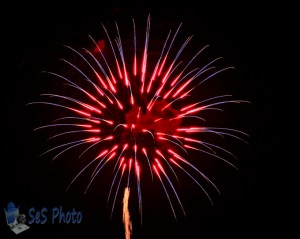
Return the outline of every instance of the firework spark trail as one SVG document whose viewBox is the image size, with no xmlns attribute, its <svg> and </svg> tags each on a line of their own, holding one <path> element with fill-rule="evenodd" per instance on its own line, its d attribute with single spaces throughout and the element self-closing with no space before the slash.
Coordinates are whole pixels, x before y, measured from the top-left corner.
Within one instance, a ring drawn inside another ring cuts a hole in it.
<svg viewBox="0 0 300 239">
<path fill-rule="evenodd" d="M 130 239 L 132 232 L 132 223 L 130 219 L 130 215 L 128 205 L 129 204 L 130 188 L 128 187 L 126 187 L 124 191 L 123 204 L 123 220 L 125 231 L 125 239 Z"/>
<path fill-rule="evenodd" d="M 209 111 L 222 111 L 223 105 L 244 103 L 248 101 L 232 99 L 232 95 L 227 94 L 212 96 L 201 100 L 197 90 L 206 82 L 223 73 L 234 68 L 228 67 L 218 69 L 216 65 L 222 57 L 217 57 L 206 64 L 195 67 L 193 65 L 203 52 L 207 49 L 208 45 L 204 46 L 193 55 L 187 58 L 182 55 L 192 39 L 191 35 L 181 42 L 177 39 L 183 24 L 179 25 L 175 32 L 169 31 L 161 46 L 158 59 L 149 53 L 151 48 L 150 33 L 150 15 L 147 20 L 142 51 L 138 46 L 135 23 L 133 19 L 133 36 L 132 45 L 127 49 L 121 38 L 122 32 L 115 23 L 116 37 L 113 42 L 108 30 L 102 25 L 106 42 L 101 38 L 102 48 L 92 36 L 88 37 L 97 50 L 93 51 L 85 48 L 78 50 L 66 45 L 66 49 L 73 53 L 78 61 L 74 63 L 66 59 L 60 59 L 72 73 L 70 78 L 66 74 L 44 71 L 51 76 L 60 81 L 70 90 L 68 94 L 64 93 L 53 93 L 41 94 L 42 100 L 29 103 L 29 105 L 40 104 L 59 109 L 66 115 L 55 119 L 49 124 L 38 127 L 34 130 L 57 129 L 48 140 L 63 139 L 64 142 L 45 151 L 42 155 L 50 154 L 57 150 L 53 160 L 76 148 L 82 150 L 79 156 L 90 155 L 90 159 L 73 178 L 66 190 L 85 172 L 92 166 L 93 170 L 86 188 L 85 193 L 90 189 L 99 173 L 105 168 L 112 166 L 112 177 L 110 189 L 108 195 L 107 204 L 111 204 L 111 216 L 120 190 L 125 184 L 124 200 L 127 195 L 129 199 L 129 186 L 134 183 L 136 187 L 140 214 L 142 215 L 142 182 L 145 168 L 149 170 L 153 181 L 157 180 L 162 186 L 169 201 L 172 212 L 176 216 L 171 194 L 173 195 L 185 216 L 185 211 L 177 192 L 175 182 L 179 179 L 177 173 L 181 171 L 197 184 L 208 200 L 212 203 L 212 199 L 208 193 L 209 187 L 219 193 L 219 189 L 190 158 L 190 152 L 197 152 L 218 160 L 238 170 L 237 157 L 228 150 L 206 139 L 205 134 L 216 135 L 222 138 L 229 137 L 245 142 L 244 137 L 249 136 L 241 131 L 224 127 L 212 127 L 204 125 L 205 120 L 202 113 Z M 131 54 L 126 50 L 133 49 Z M 195 93 L 197 97 L 191 97 Z"/>
</svg>

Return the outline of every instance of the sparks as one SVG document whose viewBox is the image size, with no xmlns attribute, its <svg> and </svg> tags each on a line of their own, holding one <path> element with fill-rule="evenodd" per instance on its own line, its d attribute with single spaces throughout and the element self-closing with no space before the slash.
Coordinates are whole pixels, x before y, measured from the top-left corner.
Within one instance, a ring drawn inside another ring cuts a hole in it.
<svg viewBox="0 0 300 239">
<path fill-rule="evenodd" d="M 56 152 L 52 158 L 57 159 L 73 149 L 78 147 L 82 150 L 78 157 L 89 155 L 89 160 L 84 167 L 79 170 L 68 186 L 67 191 L 89 168 L 93 167 L 89 182 L 86 186 L 85 194 L 90 190 L 97 177 L 106 166 L 111 165 L 111 183 L 107 201 L 111 206 L 112 216 L 120 187 L 124 186 L 125 190 L 132 184 L 136 185 L 139 211 L 142 216 L 142 188 L 144 175 L 151 175 L 152 181 L 156 181 L 161 184 L 169 201 L 172 212 L 176 219 L 174 204 L 178 203 L 185 216 L 185 211 L 176 188 L 176 181 L 180 179 L 177 172 L 182 172 L 197 184 L 208 200 L 213 203 L 208 191 L 212 189 L 219 192 L 218 187 L 206 176 L 204 172 L 193 163 L 196 159 L 190 159 L 190 152 L 194 151 L 221 161 L 234 169 L 238 169 L 236 157 L 226 149 L 211 142 L 204 137 L 208 134 L 230 137 L 245 142 L 248 135 L 241 131 L 229 128 L 211 127 L 203 124 L 205 120 L 202 113 L 211 110 L 222 110 L 221 106 L 229 104 L 247 103 L 247 101 L 234 99 L 229 95 L 219 95 L 204 99 L 200 95 L 202 85 L 214 77 L 234 68 L 232 67 L 219 68 L 215 65 L 222 57 L 211 60 L 206 64 L 193 68 L 192 66 L 206 49 L 208 45 L 201 48 L 187 60 L 182 54 L 192 40 L 192 36 L 187 37 L 184 41 L 178 40 L 182 24 L 174 32 L 170 31 L 163 40 L 164 44 L 157 49 L 159 53 L 156 59 L 150 54 L 151 45 L 150 14 L 147 21 L 142 51 L 137 46 L 139 42 L 134 19 L 132 31 L 133 36 L 131 47 L 126 46 L 122 40 L 125 36 L 115 23 L 116 36 L 114 41 L 107 28 L 102 24 L 105 38 L 98 39 L 88 36 L 94 49 L 76 49 L 70 46 L 63 46 L 76 57 L 77 61 L 73 62 L 67 59 L 61 59 L 62 63 L 66 65 L 72 74 L 45 71 L 45 73 L 62 83 L 66 88 L 63 93 L 53 93 L 41 94 L 42 100 L 29 103 L 29 105 L 39 104 L 59 110 L 65 117 L 55 117 L 53 122 L 38 127 L 34 130 L 47 130 L 55 128 L 55 132 L 48 140 L 55 140 L 60 139 L 66 141 L 45 151 L 42 155 L 47 155 Z M 171 193 L 175 198 L 175 203 L 171 200 Z M 188 97 L 195 94 L 200 97 Z"/>
</svg>

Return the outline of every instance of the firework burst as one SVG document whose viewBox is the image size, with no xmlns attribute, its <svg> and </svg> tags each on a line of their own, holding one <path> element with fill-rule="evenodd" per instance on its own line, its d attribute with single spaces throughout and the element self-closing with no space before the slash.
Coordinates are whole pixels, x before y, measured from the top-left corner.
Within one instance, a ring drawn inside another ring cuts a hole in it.
<svg viewBox="0 0 300 239">
<path fill-rule="evenodd" d="M 54 119 L 52 123 L 41 126 L 34 130 L 42 130 L 53 129 L 53 134 L 49 139 L 59 143 L 45 151 L 42 155 L 53 154 L 53 159 L 61 157 L 67 152 L 77 149 L 81 150 L 77 158 L 87 157 L 88 161 L 77 173 L 67 188 L 69 189 L 87 170 L 92 170 L 85 192 L 86 193 L 104 167 L 111 165 L 111 184 L 108 193 L 108 203 L 111 203 L 111 213 L 113 213 L 117 197 L 122 187 L 127 188 L 134 184 L 137 189 L 137 195 L 140 214 L 142 214 L 142 190 L 141 183 L 144 177 L 150 177 L 160 183 L 168 200 L 173 214 L 176 218 L 174 203 L 178 203 L 184 213 L 184 208 L 173 181 L 178 179 L 177 175 L 179 171 L 187 175 L 197 185 L 212 204 L 212 200 L 207 188 L 219 191 L 216 185 L 192 162 L 198 159 L 190 159 L 191 152 L 199 152 L 210 157 L 215 158 L 234 168 L 238 168 L 235 156 L 226 149 L 205 139 L 206 135 L 214 135 L 222 137 L 229 137 L 244 141 L 245 133 L 235 129 L 205 126 L 203 112 L 218 110 L 225 104 L 246 102 L 247 101 L 232 99 L 232 95 L 217 95 L 201 100 L 198 91 L 201 85 L 218 75 L 234 67 L 229 67 L 218 69 L 215 65 L 222 58 L 216 58 L 194 68 L 195 63 L 208 46 L 202 47 L 189 58 L 181 56 L 193 37 L 188 37 L 181 42 L 177 39 L 181 29 L 181 23 L 174 32 L 169 31 L 163 39 L 163 43 L 156 51 L 160 54 L 151 54 L 150 45 L 150 17 L 149 15 L 143 37 L 143 47 L 138 46 L 138 35 L 133 21 L 131 46 L 125 46 L 117 24 L 114 25 L 116 34 L 113 38 L 106 27 L 102 25 L 104 36 L 100 41 L 88 36 L 93 48 L 87 49 L 76 49 L 70 46 L 65 46 L 68 54 L 73 56 L 73 60 L 61 59 L 65 68 L 64 73 L 44 72 L 58 80 L 66 87 L 63 93 L 49 93 L 40 95 L 42 100 L 29 103 L 30 105 L 40 104 L 56 108 L 63 115 Z"/>
</svg>

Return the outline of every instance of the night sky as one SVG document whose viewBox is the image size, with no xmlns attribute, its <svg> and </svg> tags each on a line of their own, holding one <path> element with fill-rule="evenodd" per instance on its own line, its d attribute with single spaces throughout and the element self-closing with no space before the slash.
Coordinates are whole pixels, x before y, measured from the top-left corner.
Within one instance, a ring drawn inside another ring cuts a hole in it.
<svg viewBox="0 0 300 239">
<path fill-rule="evenodd" d="M 62 56 L 62 45 L 67 44 L 77 47 L 85 47 L 88 34 L 97 36 L 101 30 L 101 23 L 108 25 L 115 21 L 122 26 L 126 26 L 131 30 L 131 18 L 135 19 L 139 26 L 146 26 L 147 15 L 151 14 L 151 24 L 161 30 L 157 35 L 166 36 L 165 30 L 174 29 L 182 22 L 182 34 L 194 35 L 193 46 L 201 47 L 209 43 L 210 47 L 205 56 L 224 56 L 224 65 L 231 65 L 235 67 L 230 79 L 216 86 L 216 91 L 224 88 L 237 97 L 252 102 L 225 112 L 224 122 L 249 134 L 248 145 L 238 142 L 233 143 L 232 150 L 239 157 L 239 168 L 238 172 L 217 162 L 209 164 L 206 169 L 220 187 L 221 195 L 212 194 L 215 203 L 212 207 L 198 187 L 184 176 L 179 184 L 179 192 L 185 207 L 186 218 L 176 206 L 177 222 L 173 216 L 163 190 L 159 184 L 154 185 L 147 179 L 142 186 L 143 200 L 143 222 L 141 226 L 137 206 L 136 195 L 132 191 L 131 218 L 133 222 L 133 231 L 132 238 L 256 238 L 276 234 L 279 229 L 272 223 L 265 223 L 276 221 L 281 210 L 272 200 L 275 188 L 272 178 L 276 174 L 273 167 L 281 155 L 274 152 L 281 143 L 273 135 L 280 122 L 273 110 L 278 102 L 274 95 L 274 90 L 278 83 L 267 76 L 267 67 L 270 35 L 273 29 L 271 14 L 266 17 L 264 8 L 256 5 L 235 5 L 201 4 L 197 7 L 189 1 L 178 3 L 155 4 L 144 1 L 133 1 L 107 2 L 100 1 L 92 4 L 83 3 L 65 7 L 48 3 L 38 4 L 33 7 L 11 4 L 2 9 L 8 15 L 1 20 L 1 135 L 0 179 L 0 238 L 64 238 L 124 238 L 124 233 L 120 203 L 116 207 L 111 221 L 109 208 L 105 208 L 110 177 L 101 175 L 90 191 L 84 197 L 83 192 L 87 181 L 76 184 L 67 194 L 64 190 L 77 170 L 70 161 L 51 161 L 49 157 L 38 157 L 44 149 L 46 137 L 32 130 L 41 124 L 36 119 L 46 120 L 48 116 L 37 112 L 25 104 L 35 100 L 49 85 L 41 76 L 40 71 L 53 67 L 53 60 Z M 16 236 L 6 225 L 3 209 L 10 200 L 14 202 L 27 217 L 29 209 L 33 207 L 38 211 L 46 206 L 48 221 L 44 224 L 30 224 L 30 229 Z M 80 224 L 51 224 L 51 209 L 60 206 L 66 211 L 74 209 L 82 212 L 83 219 Z M 212 90 L 215 84 L 210 84 Z"/>
</svg>

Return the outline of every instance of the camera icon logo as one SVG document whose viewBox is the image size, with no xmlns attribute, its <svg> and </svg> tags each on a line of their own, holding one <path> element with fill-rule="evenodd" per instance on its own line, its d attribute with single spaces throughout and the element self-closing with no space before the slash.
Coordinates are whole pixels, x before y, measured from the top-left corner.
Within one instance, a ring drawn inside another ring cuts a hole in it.
<svg viewBox="0 0 300 239">
<path fill-rule="evenodd" d="M 7 224 L 10 228 L 15 234 L 18 234 L 30 228 L 29 226 L 25 224 L 26 222 L 26 217 L 24 214 L 20 214 L 19 207 L 16 207 L 14 203 L 13 202 L 9 202 L 7 205 L 7 208 L 4 208 Z"/>
</svg>

